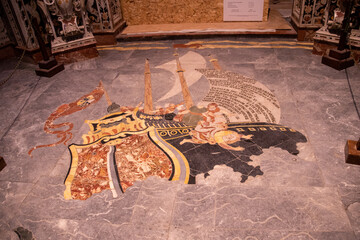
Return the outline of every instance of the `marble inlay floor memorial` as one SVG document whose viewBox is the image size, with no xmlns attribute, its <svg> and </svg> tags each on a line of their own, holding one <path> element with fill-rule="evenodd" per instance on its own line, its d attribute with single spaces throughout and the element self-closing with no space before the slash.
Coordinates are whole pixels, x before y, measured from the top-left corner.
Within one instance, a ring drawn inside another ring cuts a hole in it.
<svg viewBox="0 0 360 240">
<path fill-rule="evenodd" d="M 98 46 L 100 57 L 66 65 L 65 70 L 51 78 L 37 77 L 34 71 L 35 65 L 23 63 L 10 81 L 0 88 L 1 110 L 0 153 L 8 165 L 0 172 L 1 206 L 0 235 L 7 239 L 17 239 L 21 234 L 40 239 L 282 239 L 360 239 L 360 166 L 345 163 L 344 147 L 347 139 L 357 140 L 360 135 L 360 121 L 355 105 L 360 106 L 360 69 L 356 66 L 340 72 L 321 64 L 321 57 L 311 54 L 312 44 L 288 39 L 226 37 L 209 39 L 137 42 L 123 42 L 113 46 Z M 0 79 L 5 79 L 16 64 L 16 58 L 0 63 Z M 352 87 L 355 103 L 350 92 L 348 82 Z"/>
</svg>

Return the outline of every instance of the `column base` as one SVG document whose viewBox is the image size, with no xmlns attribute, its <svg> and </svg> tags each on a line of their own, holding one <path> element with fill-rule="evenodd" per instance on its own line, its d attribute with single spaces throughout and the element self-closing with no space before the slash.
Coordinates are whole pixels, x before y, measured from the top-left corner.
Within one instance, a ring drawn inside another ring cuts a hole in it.
<svg viewBox="0 0 360 240">
<path fill-rule="evenodd" d="M 120 21 L 122 22 L 118 23 L 115 29 L 111 31 L 107 31 L 103 32 L 99 31 L 94 31 L 93 34 L 96 40 L 96 44 L 99 45 L 113 45 L 117 44 L 117 40 L 116 37 L 126 26 L 126 22 L 124 21 Z"/>
<path fill-rule="evenodd" d="M 86 60 L 97 57 L 99 54 L 96 48 L 96 47 L 95 43 L 93 45 L 70 50 L 68 51 L 61 52 L 54 54 L 54 55 L 56 59 L 59 63 L 67 64 Z"/>
<path fill-rule="evenodd" d="M 357 141 L 349 140 L 348 140 L 345 146 L 345 161 L 346 163 L 360 165 L 360 150 L 357 149 Z"/>
<path fill-rule="evenodd" d="M 10 58 L 15 56 L 15 51 L 14 44 L 7 44 L 9 45 L 2 46 L 0 49 L 0 60 Z"/>
<path fill-rule="evenodd" d="M 90 32 L 87 36 L 73 41 L 67 42 L 60 41 L 52 44 L 52 54 L 56 59 L 59 63 L 63 63 L 65 64 L 82 61 L 97 57 L 99 55 L 96 47 L 96 43 L 95 39 Z"/>
<path fill-rule="evenodd" d="M 312 41 L 316 31 L 321 27 L 316 27 L 306 28 L 298 26 L 296 22 L 292 17 L 290 22 L 293 28 L 294 28 L 297 33 L 297 40 L 300 41 Z"/>
<path fill-rule="evenodd" d="M 336 50 L 338 46 L 337 47 L 337 43 L 328 42 L 316 40 L 314 40 L 314 44 L 313 48 L 312 53 L 316 55 L 325 55 L 329 54 L 331 50 Z M 351 49 L 352 56 L 355 61 L 358 62 L 359 62 L 360 58 L 360 48 L 352 46 Z"/>
<path fill-rule="evenodd" d="M 0 157 L 0 171 L 1 171 L 6 167 L 6 163 L 4 159 L 2 158 L 4 157 Z"/>
<path fill-rule="evenodd" d="M 64 64 L 62 63 L 58 63 L 54 57 L 50 57 L 50 59 L 46 61 L 43 60 L 39 62 L 39 69 L 38 67 L 35 71 L 38 76 L 49 77 L 49 78 L 53 76 L 63 70 L 64 70 Z"/>
<path fill-rule="evenodd" d="M 341 60 L 325 55 L 324 55 L 322 59 L 322 64 L 324 64 L 335 69 L 340 71 L 341 70 L 354 66 L 354 60 L 351 58 L 349 58 Z"/>
</svg>

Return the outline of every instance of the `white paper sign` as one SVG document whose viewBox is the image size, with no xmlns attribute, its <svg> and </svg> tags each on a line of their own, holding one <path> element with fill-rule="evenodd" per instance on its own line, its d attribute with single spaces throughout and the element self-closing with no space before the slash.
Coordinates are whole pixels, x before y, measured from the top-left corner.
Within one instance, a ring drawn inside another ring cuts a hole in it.
<svg viewBox="0 0 360 240">
<path fill-rule="evenodd" d="M 223 17 L 224 21 L 262 21 L 263 15 L 264 0 L 224 0 L 224 13 Z"/>
</svg>

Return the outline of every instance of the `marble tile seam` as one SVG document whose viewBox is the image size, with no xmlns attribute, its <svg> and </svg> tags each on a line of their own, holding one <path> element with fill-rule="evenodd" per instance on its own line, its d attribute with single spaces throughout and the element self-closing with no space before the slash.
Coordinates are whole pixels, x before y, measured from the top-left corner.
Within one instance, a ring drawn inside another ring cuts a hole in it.
<svg viewBox="0 0 360 240">
<path fill-rule="evenodd" d="M 13 221 L 18 219 L 21 215 L 21 209 L 23 205 L 23 204 L 28 197 L 31 193 L 34 188 L 35 190 L 36 184 L 34 184 L 36 183 L 32 184 L 32 187 L 30 191 L 29 190 L 18 204 L 17 202 L 17 205 L 14 210 L 12 205 L 12 211 L 15 211 L 11 213 L 13 214 L 12 215 L 8 221 Z"/>
<path fill-rule="evenodd" d="M 344 185 L 338 185 L 338 187 L 339 189 L 344 188 L 353 188 L 360 189 L 360 185 L 353 184 L 349 184 L 345 182 L 343 182 L 339 183 Z M 359 165 L 358 168 L 360 169 Z"/>
<path fill-rule="evenodd" d="M 315 239 L 322 240 L 335 239 L 339 239 L 356 240 L 354 233 L 351 231 L 328 231 L 330 232 L 322 231 L 299 231 L 295 230 L 291 231 L 273 230 L 262 230 L 261 228 L 255 229 L 232 229 L 210 228 L 198 228 L 194 229 L 188 228 L 172 228 L 172 236 L 171 240 L 179 239 L 178 235 L 189 237 L 186 239 L 249 239 L 247 240 L 254 239 L 278 240 L 297 239 Z"/>
<path fill-rule="evenodd" d="M 337 183 L 339 182 L 334 183 L 334 179 L 333 181 L 330 177 L 329 180 L 325 181 L 325 187 L 336 187 L 334 188 L 342 187 L 341 183 L 342 184 L 348 184 L 344 182 Z M 360 187 L 360 182 L 358 185 L 355 185 L 353 186 Z"/>
<path fill-rule="evenodd" d="M 311 139 L 308 131 L 309 131 L 306 124 L 305 123 L 304 125 L 305 121 L 302 115 L 303 114 L 300 114 L 298 102 L 296 97 L 295 97 L 292 89 L 290 89 L 290 96 L 295 100 L 294 102 L 295 106 L 295 110 L 300 119 L 300 121 L 299 125 L 301 126 L 303 133 L 305 136 L 307 140 L 311 150 L 315 159 L 315 162 L 318 168 L 319 169 L 320 169 L 321 178 L 323 183 L 326 184 L 326 181 L 325 176 L 322 170 L 319 165 L 319 160 L 315 152 L 315 149 Z M 289 86 L 290 82 L 288 81 L 290 81 L 286 76 L 286 75 L 283 68 L 281 71 L 286 81 L 288 86 Z"/>
<path fill-rule="evenodd" d="M 339 199 L 333 198 L 329 203 L 328 196 L 323 196 L 315 200 L 310 196 L 305 197 L 311 199 L 305 202 L 297 200 L 294 203 L 297 208 L 287 213 L 294 216 L 292 217 L 298 218 L 305 215 L 308 220 L 314 220 L 316 224 L 317 217 L 313 214 L 308 215 L 308 211 L 326 212 L 329 216 L 337 221 L 341 221 L 344 225 L 343 227 L 349 228 L 351 226 L 348 218 L 345 212 Z M 283 230 L 300 230 L 299 227 L 304 230 L 311 225 L 301 225 L 303 226 L 294 225 L 295 223 L 291 221 L 289 217 L 286 217 L 282 211 L 271 212 L 271 211 L 267 214 L 260 214 L 260 219 L 255 215 L 249 218 L 251 216 L 245 216 L 244 219 L 239 216 L 237 219 L 243 223 L 239 223 L 242 227 L 246 228 L 245 222 L 249 222 L 251 224 L 266 224 L 272 219 L 278 219 L 286 225 L 279 227 Z M 221 208 L 227 207 L 223 211 L 223 213 L 227 213 L 232 208 L 236 207 L 236 202 L 232 201 L 228 201 L 223 199 L 222 202 L 224 203 Z M 320 230 L 327 230 L 319 222 L 312 229 L 313 231 Z M 272 224 L 269 225 L 262 229 L 270 229 L 276 230 Z M 285 203 L 291 201 L 290 199 L 285 199 Z M 253 198 L 248 201 L 256 201 Z M 266 203 L 271 200 L 265 199 Z M 285 218 L 286 219 L 281 219 L 280 217 Z M 216 220 L 220 221 L 221 218 Z M 228 219 L 231 217 L 225 217 Z M 252 229 L 255 226 L 251 226 Z M 256 199 L 257 203 L 259 201 Z M 266 206 L 263 207 L 266 209 Z M 288 196 L 291 197 L 292 195 Z M 250 213 L 251 211 L 247 212 Z"/>
<path fill-rule="evenodd" d="M 206 200 L 206 199 L 215 197 L 215 193 L 213 193 L 200 199 L 191 200 L 192 203 L 188 203 L 184 200 L 177 200 L 176 199 L 175 204 L 184 204 L 188 206 L 200 206 L 202 201 Z M 195 202 L 197 203 L 194 203 Z"/>
<path fill-rule="evenodd" d="M 218 226 L 210 227 L 206 226 L 206 227 L 195 228 L 197 229 L 206 229 L 212 231 L 231 230 L 251 231 L 256 231 L 275 232 L 294 232 L 298 233 L 303 232 L 310 232 L 314 233 L 319 232 L 327 233 L 338 232 L 353 232 L 350 230 L 351 231 L 341 230 L 334 230 L 336 231 L 328 230 L 313 230 L 309 229 L 301 230 L 292 229 L 294 230 L 280 229 L 270 229 L 262 228 L 254 227 L 256 228 L 250 227 L 240 227 L 242 228 L 236 227 L 226 227 Z M 171 226 L 173 227 L 181 229 L 189 229 L 193 230 L 195 229 L 194 227 L 190 226 L 183 226 L 179 227 Z"/>
<path fill-rule="evenodd" d="M 316 190 L 323 191 L 335 192 L 338 190 L 339 186 L 320 186 L 322 187 L 316 186 L 263 186 L 233 185 L 227 185 L 229 186 L 216 187 L 215 194 L 217 196 L 221 196 L 222 195 L 227 197 L 228 193 L 219 193 L 220 191 L 224 191 L 224 189 L 245 190 L 258 190 L 258 192 L 262 192 L 259 190 L 264 189 L 274 191 L 272 192 L 276 191 L 280 193 L 284 192 L 301 191 L 299 190 L 303 191 L 305 190 L 309 192 Z M 232 193 L 233 195 L 237 195 L 239 193 Z M 242 196 L 246 196 L 243 193 Z M 356 187 L 360 187 L 360 186 L 356 186 Z"/>
<path fill-rule="evenodd" d="M 346 94 L 345 98 L 351 98 L 350 92 L 349 89 L 348 85 L 344 80 L 337 85 L 341 84 L 343 88 L 339 89 L 337 86 L 333 85 L 335 89 L 321 88 L 321 86 L 312 86 L 317 89 L 307 89 L 303 86 L 298 86 L 295 88 L 301 87 L 303 87 L 299 89 L 291 88 L 292 89 L 294 98 L 298 99 L 301 95 L 302 97 L 307 94 L 310 95 L 316 93 L 316 96 L 319 97 L 326 98 L 323 100 L 345 100 L 343 94 Z M 304 102 L 309 99 L 300 98 L 299 100 L 301 100 Z M 291 79 L 287 78 L 288 82 Z M 308 86 L 312 83 L 308 83 L 308 85 L 306 86 Z"/>
<path fill-rule="evenodd" d="M 138 191 L 139 191 L 139 195 L 138 193 L 135 202 L 134 200 L 134 205 L 130 208 L 132 208 L 131 218 L 130 216 L 129 223 L 133 223 L 134 213 L 136 206 L 142 206 L 139 204 L 140 198 L 140 196 L 142 192 L 143 186 L 143 184 L 141 184 L 141 185 Z"/>
<path fill-rule="evenodd" d="M 298 231 L 278 231 L 266 230 L 264 231 L 260 229 L 256 230 L 241 230 L 237 229 L 225 230 L 214 230 L 212 229 L 207 232 L 206 229 L 200 233 L 191 231 L 188 229 L 174 229 L 172 232 L 172 237 L 168 240 L 173 240 L 178 239 L 178 235 L 173 234 L 182 234 L 181 236 L 185 235 L 189 239 L 263 239 L 272 240 L 301 239 L 313 239 L 323 240 L 334 239 L 338 239 L 357 240 L 353 232 L 330 232 Z M 189 230 L 186 232 L 184 231 Z"/>
<path fill-rule="evenodd" d="M 17 183 L 32 184 L 36 184 L 36 182 L 32 182 L 20 181 L 10 180 L 12 181 L 4 179 L 0 179 L 0 183 L 7 183 L 5 182 L 10 183 Z"/>
<path fill-rule="evenodd" d="M 237 227 L 224 227 L 215 225 L 214 229 L 219 230 L 231 230 L 252 231 L 256 231 L 260 229 L 262 230 L 260 231 L 271 232 L 293 232 L 300 233 L 304 232 L 311 233 L 323 233 L 344 232 L 350 232 L 354 233 L 355 231 L 349 224 L 350 228 L 349 229 L 330 231 L 332 230 L 324 230 L 318 229 L 320 230 L 305 228 L 301 229 L 297 229 L 290 226 L 288 228 L 274 229 L 275 228 L 261 226 L 261 227 L 256 226 L 252 227 L 241 226 Z M 268 217 L 267 221 L 271 220 L 272 218 L 276 218 L 276 219 L 280 218 L 276 215 L 275 215 Z M 245 223 L 246 221 L 250 222 L 251 220 L 246 218 Z"/>
<path fill-rule="evenodd" d="M 22 112 L 25 108 L 27 104 L 28 104 L 30 99 L 38 85 L 40 81 L 41 77 L 38 77 L 37 81 L 35 85 L 31 91 L 23 104 L 23 105 L 20 109 L 17 115 L 14 119 L 10 126 L 8 128 L 0 138 L 0 142 L 1 142 L 11 129 L 15 123 L 19 118 Z"/>
<path fill-rule="evenodd" d="M 303 233 L 313 233 L 311 234 L 318 233 L 334 233 L 334 232 L 338 233 L 342 233 L 349 232 L 354 233 L 355 230 L 343 230 L 345 231 L 337 230 L 333 231 L 329 230 L 316 230 L 306 229 L 302 230 L 288 229 L 271 229 L 260 227 L 262 228 L 256 227 L 222 227 L 216 226 L 214 227 L 206 227 L 205 229 L 211 231 L 218 231 L 220 232 L 224 230 L 227 231 L 235 230 L 240 230 L 241 232 L 246 231 L 254 232 L 258 231 L 263 232 L 279 232 L 277 233 L 285 232 L 289 232 L 298 234 Z M 175 227 L 178 229 L 194 230 L 194 228 L 190 227 L 186 227 L 180 226 L 182 227 Z M 174 229 L 170 229 L 171 232 Z M 287 238 L 281 238 L 285 240 Z M 200 229 L 204 230 L 204 228 Z"/>
<path fill-rule="evenodd" d="M 171 227 L 174 221 L 173 218 L 174 220 L 174 213 L 176 202 L 177 197 L 177 193 L 176 193 L 174 198 L 173 201 L 171 210 L 170 221 L 169 220 L 168 228 L 166 228 L 168 232 L 167 233 L 167 239 L 169 239 L 170 235 L 170 233 Z"/>
<path fill-rule="evenodd" d="M 37 220 L 26 219 L 21 223 L 16 226 L 22 226 L 27 229 L 31 231 L 33 235 L 36 239 L 99 239 L 99 233 L 102 234 L 106 233 L 106 239 L 116 239 L 113 234 L 113 229 L 110 230 L 106 223 L 91 222 L 90 224 L 83 223 L 83 222 L 70 219 L 62 218 L 49 220 L 45 219 Z"/>
</svg>

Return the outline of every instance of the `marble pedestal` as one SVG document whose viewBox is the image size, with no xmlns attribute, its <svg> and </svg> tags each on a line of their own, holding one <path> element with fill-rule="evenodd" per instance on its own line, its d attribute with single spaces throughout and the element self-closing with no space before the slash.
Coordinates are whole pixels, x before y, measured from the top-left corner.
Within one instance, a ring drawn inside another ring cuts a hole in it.
<svg viewBox="0 0 360 240">
<path fill-rule="evenodd" d="M 93 34 L 96 40 L 96 44 L 99 45 L 115 45 L 117 42 L 116 36 L 126 27 L 126 22 L 124 21 L 122 21 L 117 24 L 117 25 L 114 30 L 108 31 L 94 31 L 94 33 Z"/>
<path fill-rule="evenodd" d="M 0 171 L 2 171 L 6 166 L 5 159 L 4 161 L 3 157 L 0 157 Z"/>
<path fill-rule="evenodd" d="M 8 58 L 15 56 L 14 44 L 13 46 L 13 44 L 9 44 L 5 46 L 2 46 L 0 49 L 0 60 Z"/>
<path fill-rule="evenodd" d="M 90 35 L 79 39 L 68 42 L 65 42 L 56 44 L 52 44 L 52 53 L 55 57 L 58 62 L 66 64 L 85 60 L 97 57 L 99 55 L 96 46 L 96 41 L 93 35 L 89 34 Z"/>
<path fill-rule="evenodd" d="M 360 139 L 359 142 L 351 140 L 349 140 L 346 142 L 345 151 L 345 155 L 346 163 L 360 165 Z"/>
</svg>

